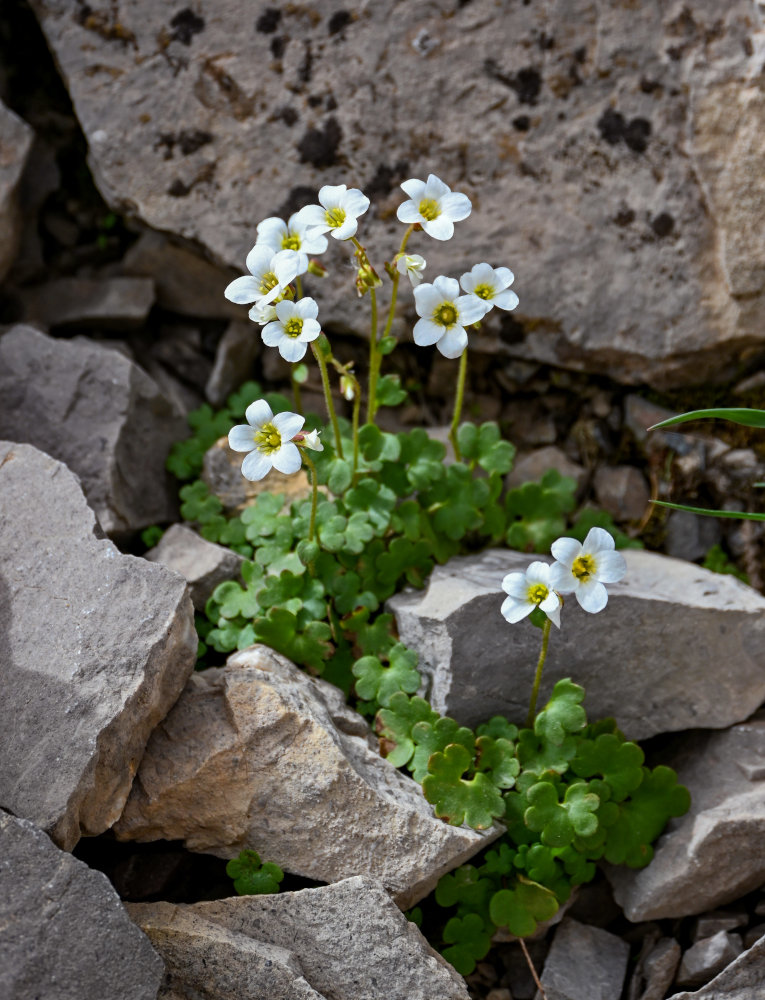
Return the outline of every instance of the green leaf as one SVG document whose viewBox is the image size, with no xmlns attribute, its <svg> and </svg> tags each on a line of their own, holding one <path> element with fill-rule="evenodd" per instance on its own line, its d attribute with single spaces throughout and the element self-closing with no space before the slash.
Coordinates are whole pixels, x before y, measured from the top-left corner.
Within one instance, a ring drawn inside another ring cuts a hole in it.
<svg viewBox="0 0 765 1000">
<path fill-rule="evenodd" d="M 503 889 L 493 895 L 490 905 L 491 920 L 498 926 L 506 927 L 513 934 L 518 937 L 527 937 L 534 933 L 539 922 L 551 919 L 560 907 L 554 893 L 543 886 L 533 882 L 524 880 L 520 875 L 518 885 L 513 889 Z"/>
<path fill-rule="evenodd" d="M 307 380 L 309 376 L 309 370 L 307 365 L 303 363 L 293 364 L 292 371 L 292 379 L 299 384 L 304 384 Z"/>
<path fill-rule="evenodd" d="M 572 772 L 581 778 L 591 778 L 599 774 L 610 787 L 612 801 L 619 802 L 624 799 L 640 785 L 643 780 L 644 753 L 635 743 L 621 741 L 616 735 L 602 734 L 594 741 L 582 741 L 571 764 Z"/>
<path fill-rule="evenodd" d="M 366 545 L 375 535 L 375 530 L 371 522 L 369 513 L 362 511 L 357 511 L 348 518 L 344 534 L 344 547 L 348 552 L 359 554 L 363 551 Z"/>
<path fill-rule="evenodd" d="M 760 429 L 765 428 L 765 410 L 749 408 L 713 408 L 690 411 L 668 418 L 648 428 L 649 431 L 679 424 L 693 420 L 715 418 L 721 419 L 741 425 Z"/>
<path fill-rule="evenodd" d="M 245 589 L 235 581 L 224 581 L 215 588 L 210 598 L 217 606 L 217 613 L 224 618 L 233 619 L 239 616 L 246 618 L 253 618 L 261 611 L 260 605 L 255 595 L 249 588 Z"/>
<path fill-rule="evenodd" d="M 548 551 L 553 541 L 565 532 L 565 514 L 574 509 L 576 482 L 572 477 L 563 477 L 557 470 L 551 469 L 546 472 L 538 483 L 530 482 L 508 492 L 504 502 L 509 522 L 506 539 L 508 545 L 521 551 Z"/>
<path fill-rule="evenodd" d="M 401 445 L 400 461 L 406 465 L 406 475 L 412 490 L 424 489 L 445 476 L 445 468 L 443 462 L 446 452 L 444 444 L 432 438 L 421 428 L 416 428 L 408 432 L 399 433 L 398 438 Z"/>
<path fill-rule="evenodd" d="M 181 515 L 186 521 L 196 521 L 203 525 L 222 512 L 222 504 L 218 497 L 210 493 L 206 484 L 202 480 L 198 480 L 193 483 L 183 486 L 178 494 L 183 502 L 180 509 Z"/>
<path fill-rule="evenodd" d="M 148 549 L 155 547 L 161 539 L 164 533 L 164 529 L 157 525 L 151 525 L 143 530 L 140 535 L 142 544 Z"/>
<path fill-rule="evenodd" d="M 751 512 L 708 509 L 656 500 L 651 500 L 653 504 L 670 509 L 688 512 L 700 515 L 704 515 L 725 518 L 759 521 L 765 520 L 765 512 Z"/>
<path fill-rule="evenodd" d="M 343 459 L 335 458 L 329 467 L 329 473 L 327 481 L 327 485 L 329 489 L 333 494 L 338 495 L 342 494 L 350 485 L 352 478 L 352 471 L 350 463 Z"/>
<path fill-rule="evenodd" d="M 734 562 L 730 559 L 720 544 L 714 544 L 707 552 L 702 563 L 703 567 L 717 573 L 731 575 L 735 576 L 743 582 L 748 584 L 749 580 L 748 575 L 737 567 Z"/>
<path fill-rule="evenodd" d="M 394 586 L 402 576 L 406 577 L 407 582 L 414 586 L 422 587 L 433 568 L 433 562 L 430 556 L 430 546 L 423 540 L 413 543 L 402 537 L 392 539 L 387 551 L 379 555 L 376 562 L 380 581 Z"/>
<path fill-rule="evenodd" d="M 400 691 L 390 697 L 388 707 L 378 710 L 375 727 L 380 739 L 384 756 L 396 767 L 401 767 L 409 763 L 415 751 L 415 745 L 412 735 L 413 728 L 418 722 L 435 723 L 439 718 L 439 714 L 432 709 L 427 701 L 418 696 L 410 697 Z"/>
<path fill-rule="evenodd" d="M 623 864 L 635 868 L 643 867 L 649 863 L 653 856 L 652 844 L 661 833 L 669 818 L 683 815 L 690 806 L 690 795 L 686 787 L 678 784 L 676 773 L 670 768 L 660 765 L 652 771 L 644 770 L 644 780 L 627 801 L 620 804 L 618 819 L 609 827 L 604 856 L 611 864 Z"/>
<path fill-rule="evenodd" d="M 504 739 L 513 742 L 518 739 L 518 727 L 508 721 L 506 717 L 497 715 L 492 717 L 488 722 L 479 724 L 476 730 L 476 736 L 490 736 L 495 739 Z"/>
<path fill-rule="evenodd" d="M 464 904 L 475 910 L 480 910 L 488 903 L 488 899 L 493 887 L 492 880 L 480 877 L 479 870 L 471 865 L 462 865 L 452 872 L 442 876 L 437 885 L 435 892 L 435 899 L 439 906 L 448 907 L 458 904 Z"/>
<path fill-rule="evenodd" d="M 486 775 L 479 772 L 467 780 L 463 776 L 472 765 L 472 755 L 463 745 L 451 744 L 443 753 L 437 752 L 432 755 L 428 764 L 428 773 L 423 782 L 423 791 L 427 800 L 433 804 L 435 815 L 453 825 L 467 824 L 475 829 L 488 829 L 495 819 L 503 815 L 505 806 L 502 796 Z"/>
<path fill-rule="evenodd" d="M 357 486 L 349 490 L 344 497 L 344 502 L 348 511 L 364 513 L 375 528 L 378 533 L 383 533 L 391 521 L 391 513 L 396 503 L 396 497 L 393 491 L 386 486 L 370 478 L 360 480 Z"/>
<path fill-rule="evenodd" d="M 404 402 L 408 395 L 407 391 L 401 387 L 400 380 L 400 376 L 396 374 L 389 374 L 378 378 L 377 387 L 377 404 L 380 406 L 397 406 Z"/>
<path fill-rule="evenodd" d="M 453 916 L 444 927 L 443 936 L 444 943 L 451 945 L 442 951 L 443 957 L 463 976 L 468 975 L 474 971 L 477 961 L 485 957 L 490 951 L 493 928 L 487 929 L 483 919 L 475 913 L 471 913 L 462 918 Z"/>
<path fill-rule="evenodd" d="M 378 343 L 378 349 L 381 355 L 385 356 L 390 354 L 396 346 L 397 342 L 395 337 L 387 336 L 380 339 Z"/>
<path fill-rule="evenodd" d="M 537 714 L 534 724 L 534 733 L 541 739 L 560 746 L 568 734 L 582 731 L 586 724 L 586 715 L 581 703 L 584 697 L 584 689 L 567 678 L 556 682 L 550 699 L 543 710 Z"/>
<path fill-rule="evenodd" d="M 419 722 L 413 726 L 411 735 L 416 747 L 410 769 L 415 781 L 422 783 L 428 772 L 428 764 L 431 757 L 436 751 L 443 751 L 452 744 L 459 744 L 468 751 L 472 760 L 475 749 L 475 736 L 469 728 L 460 726 L 455 720 L 448 717 L 438 717 L 434 720 Z"/>
<path fill-rule="evenodd" d="M 502 440 L 498 425 L 494 422 L 485 422 L 479 427 L 469 423 L 462 424 L 459 428 L 457 438 L 459 448 L 463 461 L 477 462 L 479 466 L 489 472 L 494 471 L 502 475 L 506 474 L 512 466 L 515 454 L 515 448 L 510 442 Z"/>
<path fill-rule="evenodd" d="M 508 740 L 503 738 L 495 739 L 487 735 L 478 737 L 476 741 L 476 769 L 482 772 L 486 772 L 491 780 L 498 788 L 507 789 L 512 788 L 519 773 L 520 765 L 516 757 L 514 744 Z"/>
<path fill-rule="evenodd" d="M 566 847 L 571 843 L 575 835 L 590 836 L 597 830 L 597 819 L 594 814 L 600 804 L 600 797 L 588 791 L 587 783 L 583 782 L 570 785 L 566 790 L 563 803 L 559 802 L 557 789 L 549 782 L 543 781 L 531 786 L 526 795 L 529 806 L 524 815 L 525 824 L 533 831 L 540 833 L 543 844 L 553 847 Z"/>
<path fill-rule="evenodd" d="M 555 744 L 545 739 L 539 739 L 532 730 L 522 729 L 518 737 L 518 756 L 524 772 L 539 776 L 547 772 L 554 772 L 558 774 L 564 774 L 568 769 L 570 760 L 574 757 L 577 749 L 577 740 L 573 737 L 566 738 L 559 744 Z"/>
<path fill-rule="evenodd" d="M 326 621 L 313 621 L 301 628 L 296 613 L 284 608 L 271 608 L 266 615 L 257 619 L 254 624 L 254 641 L 264 643 L 295 662 L 303 664 L 318 673 L 322 673 L 323 663 L 332 653 L 331 628 Z"/>
<path fill-rule="evenodd" d="M 269 862 L 263 863 L 255 850 L 243 850 L 238 857 L 229 861 L 226 866 L 226 874 L 234 880 L 234 888 L 239 895 L 269 894 L 278 892 L 280 884 L 284 876 L 282 869 L 275 864 Z"/>
<path fill-rule="evenodd" d="M 357 695 L 366 700 L 375 699 L 382 707 L 387 706 L 392 696 L 400 691 L 411 693 L 416 691 L 421 681 L 421 677 L 415 666 L 417 662 L 417 654 L 402 643 L 397 643 L 388 654 L 389 664 L 385 667 L 377 656 L 365 656 L 356 661 L 352 669 L 353 675 L 357 678 L 356 687 Z"/>
</svg>

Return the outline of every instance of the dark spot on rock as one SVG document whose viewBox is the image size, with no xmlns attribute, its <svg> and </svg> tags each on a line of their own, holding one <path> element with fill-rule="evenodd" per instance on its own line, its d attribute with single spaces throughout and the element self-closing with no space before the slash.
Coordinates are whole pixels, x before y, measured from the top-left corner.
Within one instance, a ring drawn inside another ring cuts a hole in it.
<svg viewBox="0 0 765 1000">
<path fill-rule="evenodd" d="M 484 71 L 487 75 L 513 90 L 516 94 L 520 103 L 535 104 L 541 88 L 541 78 L 539 72 L 534 67 L 527 67 L 520 70 L 514 75 L 508 74 L 500 70 L 495 60 L 487 58 L 484 62 Z"/>
<path fill-rule="evenodd" d="M 167 194 L 173 197 L 186 197 L 190 192 L 191 188 L 178 178 L 176 178 L 168 189 Z"/>
<path fill-rule="evenodd" d="M 742 45 L 745 55 L 749 57 L 753 54 L 754 49 L 751 39 L 747 37 L 743 40 Z"/>
<path fill-rule="evenodd" d="M 331 94 L 327 96 L 325 103 L 325 107 L 327 111 L 335 110 L 338 106 L 337 102 L 333 95 Z"/>
<path fill-rule="evenodd" d="M 462 9 L 468 6 L 473 0 L 457 0 L 456 9 Z"/>
<path fill-rule="evenodd" d="M 649 121 L 640 117 L 631 120 L 627 125 L 624 135 L 624 141 L 629 148 L 636 152 L 641 153 L 646 150 L 652 129 Z"/>
<path fill-rule="evenodd" d="M 615 224 L 621 227 L 625 227 L 631 224 L 635 220 L 636 214 L 631 208 L 624 207 L 619 209 L 613 220 Z"/>
<path fill-rule="evenodd" d="M 93 13 L 93 9 L 87 4 L 83 4 L 79 10 L 77 11 L 76 18 L 77 23 L 84 26 Z"/>
<path fill-rule="evenodd" d="M 673 61 L 678 61 L 682 58 L 683 54 L 683 48 L 679 46 L 667 47 L 666 52 L 667 56 Z"/>
<path fill-rule="evenodd" d="M 597 126 L 602 138 L 611 145 L 616 145 L 622 140 L 632 151 L 643 153 L 647 147 L 649 138 L 651 134 L 651 125 L 649 121 L 643 118 L 637 117 L 628 122 L 620 112 L 607 108 L 598 121 Z"/>
<path fill-rule="evenodd" d="M 333 166 L 337 161 L 337 150 L 342 138 L 342 129 L 333 115 L 326 122 L 323 129 L 309 129 L 304 135 L 297 146 L 301 162 L 309 162 L 318 168 Z"/>
<path fill-rule="evenodd" d="M 668 213 L 662 212 L 651 221 L 651 228 L 658 238 L 663 238 L 668 236 L 674 231 L 674 218 Z"/>
<path fill-rule="evenodd" d="M 304 57 L 298 69 L 298 78 L 302 84 L 306 84 L 311 81 L 312 69 L 312 64 L 313 60 L 310 42 L 304 41 Z"/>
<path fill-rule="evenodd" d="M 642 78 L 640 82 L 640 88 L 643 93 L 650 94 L 662 89 L 662 85 L 658 81 Z"/>
<path fill-rule="evenodd" d="M 189 8 L 184 8 L 173 16 L 170 22 L 171 26 L 174 30 L 171 37 L 176 40 L 187 46 L 191 44 L 193 36 L 202 32 L 205 27 L 205 23 L 204 19 L 196 14 Z"/>
<path fill-rule="evenodd" d="M 275 59 L 280 59 L 283 55 L 286 48 L 287 38 L 284 36 L 275 36 L 270 43 L 270 51 Z"/>
<path fill-rule="evenodd" d="M 182 155 L 186 156 L 195 152 L 203 146 L 213 141 L 213 136 L 205 131 L 195 129 L 193 130 L 183 130 L 177 134 L 171 133 L 163 133 L 159 135 L 155 149 L 165 147 L 164 160 L 172 159 L 177 144 Z"/>
<path fill-rule="evenodd" d="M 555 41 L 553 37 L 547 35 L 543 30 L 538 40 L 538 45 L 541 51 L 546 51 L 551 50 L 555 46 Z"/>
<path fill-rule="evenodd" d="M 286 106 L 278 112 L 276 117 L 281 119 L 286 125 L 292 127 L 298 119 L 298 112 L 292 107 Z"/>
<path fill-rule="evenodd" d="M 273 213 L 282 218 L 286 219 L 306 205 L 318 203 L 317 192 L 315 188 L 303 185 L 292 187 L 287 197 L 280 207 Z"/>
<path fill-rule="evenodd" d="M 396 162 L 394 166 L 382 164 L 378 166 L 372 179 L 364 186 L 364 190 L 368 197 L 375 198 L 379 196 L 386 197 L 407 175 L 409 171 L 408 161 L 402 160 Z"/>
<path fill-rule="evenodd" d="M 321 95 L 312 95 L 308 97 L 307 102 L 310 107 L 314 108 L 319 106 L 323 103 L 323 99 Z"/>
<path fill-rule="evenodd" d="M 256 31 L 265 34 L 271 34 L 275 32 L 281 20 L 282 14 L 281 9 L 270 7 L 264 10 L 258 18 L 255 24 Z"/>
<path fill-rule="evenodd" d="M 340 32 L 351 22 L 352 18 L 351 14 L 344 10 L 340 10 L 332 14 L 328 23 L 328 31 L 330 35 L 334 35 Z"/>
<path fill-rule="evenodd" d="M 501 341 L 506 344 L 517 344 L 523 341 L 525 337 L 525 330 L 522 324 L 512 316 L 508 315 L 502 315 L 500 322 L 499 335 Z"/>
<path fill-rule="evenodd" d="M 626 124 L 624 116 L 620 113 L 608 108 L 597 122 L 597 126 L 602 138 L 611 145 L 616 145 L 622 140 Z"/>
<path fill-rule="evenodd" d="M 587 53 L 586 47 L 582 46 L 576 49 L 573 54 L 575 61 L 580 64 L 584 63 L 586 59 Z"/>
<path fill-rule="evenodd" d="M 530 127 L 530 118 L 526 115 L 522 115 L 513 119 L 512 123 L 515 129 L 522 132 L 528 131 Z"/>
</svg>

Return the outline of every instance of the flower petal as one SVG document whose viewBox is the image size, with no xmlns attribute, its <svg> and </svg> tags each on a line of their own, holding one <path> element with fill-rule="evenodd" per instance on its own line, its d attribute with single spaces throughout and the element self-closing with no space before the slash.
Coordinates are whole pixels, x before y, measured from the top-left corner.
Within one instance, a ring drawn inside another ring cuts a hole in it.
<svg viewBox="0 0 765 1000">
<path fill-rule="evenodd" d="M 305 342 L 298 339 L 295 339 L 285 336 L 278 345 L 279 353 L 283 359 L 291 363 L 297 362 L 303 358 L 307 350 L 307 346 Z"/>
<path fill-rule="evenodd" d="M 229 431 L 228 438 L 229 446 L 233 451 L 244 452 L 251 451 L 256 447 L 254 437 L 255 430 L 247 423 L 246 425 L 236 425 Z"/>
<path fill-rule="evenodd" d="M 288 227 L 280 217 L 270 217 L 265 219 L 257 225 L 257 240 L 256 245 L 265 245 L 273 248 L 274 252 L 282 249 L 282 242 L 284 238 L 288 233 Z"/>
<path fill-rule="evenodd" d="M 370 205 L 370 199 L 359 189 L 353 188 L 348 190 L 345 196 L 343 204 L 346 211 L 357 217 L 363 215 L 368 209 Z"/>
<path fill-rule="evenodd" d="M 418 315 L 425 317 L 431 317 L 434 312 L 443 302 L 445 295 L 431 283 L 423 283 L 414 289 L 413 293 L 415 302 L 415 308 Z"/>
<path fill-rule="evenodd" d="M 335 239 L 342 240 L 348 240 L 356 234 L 358 227 L 358 222 L 355 216 L 349 215 L 341 226 L 330 230 L 331 234 Z"/>
<path fill-rule="evenodd" d="M 424 221 L 415 202 L 413 201 L 407 201 L 399 205 L 396 212 L 398 220 L 406 224 L 411 224 Z"/>
<path fill-rule="evenodd" d="M 614 540 L 610 533 L 604 529 L 599 527 L 593 527 L 589 531 L 584 541 L 583 546 L 584 551 L 594 553 L 602 551 L 614 550 L 615 546 Z"/>
<path fill-rule="evenodd" d="M 579 556 L 582 551 L 582 545 L 574 539 L 565 537 L 556 540 L 551 547 L 551 552 L 554 558 L 570 570 L 575 559 Z"/>
<path fill-rule="evenodd" d="M 261 295 L 259 283 L 254 277 L 247 275 L 235 279 L 228 285 L 224 291 L 224 295 L 226 299 L 237 304 L 248 304 L 256 301 Z"/>
<path fill-rule="evenodd" d="M 493 304 L 498 307 L 505 310 L 513 310 L 519 305 L 519 299 L 516 293 L 509 289 L 500 292 L 493 297 Z"/>
<path fill-rule="evenodd" d="M 285 474 L 292 474 L 296 472 L 301 468 L 302 460 L 299 450 L 296 445 L 288 441 L 281 446 L 277 451 L 272 454 L 271 459 L 274 468 Z"/>
<path fill-rule="evenodd" d="M 326 210 L 335 207 L 340 207 L 347 191 L 347 187 L 344 183 L 340 185 L 325 185 L 320 188 L 318 195 L 319 202 Z"/>
<path fill-rule="evenodd" d="M 550 586 L 550 565 L 540 561 L 534 561 L 529 566 L 526 572 L 525 576 L 528 583 L 540 583 L 548 587 Z"/>
<path fill-rule="evenodd" d="M 280 322 L 271 322 L 261 330 L 261 339 L 266 346 L 273 347 L 278 347 L 281 342 L 286 336 L 283 326 Z"/>
<path fill-rule="evenodd" d="M 325 231 L 330 228 L 326 221 L 326 210 L 320 205 L 312 204 L 301 208 L 297 215 L 300 225 L 304 228 L 307 234 L 313 227 L 320 227 Z"/>
<path fill-rule="evenodd" d="M 300 342 L 307 343 L 316 339 L 321 334 L 321 325 L 315 319 L 304 319 L 302 330 L 299 339 Z"/>
<path fill-rule="evenodd" d="M 514 274 L 509 268 L 503 267 L 494 269 L 494 273 L 502 288 L 507 288 L 514 282 Z"/>
<path fill-rule="evenodd" d="M 423 221 L 421 223 L 423 230 L 430 236 L 435 239 L 442 241 L 450 239 L 453 235 L 454 231 L 454 227 L 453 223 L 446 214 L 441 214 L 436 219 Z"/>
<path fill-rule="evenodd" d="M 549 582 L 548 585 L 551 589 L 563 593 L 570 593 L 575 589 L 577 582 L 570 569 L 559 562 L 555 562 L 550 568 Z"/>
<path fill-rule="evenodd" d="M 266 423 L 272 420 L 273 413 L 268 403 L 265 400 L 261 399 L 255 401 L 248 406 L 245 413 L 245 418 L 250 425 L 256 428 L 260 428 Z"/>
<path fill-rule="evenodd" d="M 246 265 L 251 274 L 259 279 L 261 275 L 270 269 L 269 265 L 274 254 L 274 252 L 269 246 L 261 244 L 256 244 L 247 255 L 246 261 Z"/>
<path fill-rule="evenodd" d="M 294 307 L 296 315 L 304 319 L 309 319 L 316 320 L 318 313 L 318 304 L 313 298 L 306 296 L 294 303 Z"/>
<path fill-rule="evenodd" d="M 472 204 L 469 198 L 465 194 L 454 192 L 450 192 L 442 197 L 440 201 L 442 212 L 449 217 L 451 221 L 459 221 L 463 220 L 469 216 L 472 210 Z"/>
<path fill-rule="evenodd" d="M 419 179 L 412 178 L 405 181 L 400 184 L 401 189 L 415 202 L 419 202 L 423 197 L 426 187 L 426 183 Z"/>
<path fill-rule="evenodd" d="M 427 318 L 422 318 L 418 320 L 413 329 L 413 338 L 415 343 L 419 346 L 430 346 L 438 342 L 444 333 L 444 328 Z"/>
<path fill-rule="evenodd" d="M 291 439 L 300 431 L 303 426 L 305 421 L 305 417 L 299 414 L 288 411 L 277 414 L 273 418 L 273 424 L 280 434 L 283 442 L 287 442 Z"/>
<path fill-rule="evenodd" d="M 625 559 L 618 551 L 603 551 L 601 550 L 597 556 L 596 561 L 597 567 L 596 572 L 596 576 L 598 580 L 604 583 L 615 583 L 622 579 L 627 570 Z"/>
<path fill-rule="evenodd" d="M 551 594 L 545 601 L 541 602 L 539 606 L 556 627 L 560 629 L 560 620 L 561 604 L 560 600 L 555 594 Z"/>
<path fill-rule="evenodd" d="M 455 303 L 457 307 L 459 314 L 460 323 L 466 326 L 479 321 L 488 311 L 487 306 L 491 307 L 490 304 L 474 295 L 463 295 L 458 297 Z"/>
<path fill-rule="evenodd" d="M 434 280 L 433 285 L 446 300 L 451 300 L 456 299 L 459 295 L 459 284 L 457 280 L 443 275 L 438 275 Z"/>
<path fill-rule="evenodd" d="M 460 357 L 468 344 L 468 335 L 464 328 L 458 325 L 454 325 L 448 329 L 444 335 L 437 343 L 437 348 L 443 356 L 452 359 Z"/>
<path fill-rule="evenodd" d="M 445 197 L 451 194 L 451 190 L 449 186 L 438 177 L 431 173 L 428 177 L 425 187 L 424 196 L 425 197 L 441 200 Z"/>
<path fill-rule="evenodd" d="M 575 593 L 576 598 L 582 609 L 590 613 L 597 613 L 607 606 L 608 598 L 608 594 L 604 585 L 595 580 L 591 580 L 586 583 L 580 584 Z"/>
<path fill-rule="evenodd" d="M 535 605 L 529 602 L 525 603 L 519 602 L 509 596 L 503 603 L 500 610 L 502 614 L 509 623 L 516 623 L 529 615 L 534 610 Z"/>
<path fill-rule="evenodd" d="M 257 450 L 253 450 L 245 458 L 242 465 L 242 473 L 245 478 L 251 481 L 258 481 L 264 478 L 271 469 L 273 464 L 270 457 Z"/>
<path fill-rule="evenodd" d="M 502 588 L 508 595 L 517 599 L 525 599 L 527 595 L 528 587 L 525 573 L 521 572 L 513 572 L 505 576 L 502 581 Z"/>
</svg>

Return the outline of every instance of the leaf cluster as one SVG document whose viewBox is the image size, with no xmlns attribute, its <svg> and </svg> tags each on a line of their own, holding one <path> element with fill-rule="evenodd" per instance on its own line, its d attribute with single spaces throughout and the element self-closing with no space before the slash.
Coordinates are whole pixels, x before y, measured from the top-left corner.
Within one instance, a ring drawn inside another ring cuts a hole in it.
<svg viewBox="0 0 765 1000">
<path fill-rule="evenodd" d="M 273 894 L 279 892 L 279 885 L 284 877 L 283 870 L 276 864 L 269 862 L 262 862 L 257 852 L 250 849 L 244 849 L 236 858 L 229 861 L 226 866 L 226 873 L 234 882 L 234 888 L 239 895 Z"/>
</svg>

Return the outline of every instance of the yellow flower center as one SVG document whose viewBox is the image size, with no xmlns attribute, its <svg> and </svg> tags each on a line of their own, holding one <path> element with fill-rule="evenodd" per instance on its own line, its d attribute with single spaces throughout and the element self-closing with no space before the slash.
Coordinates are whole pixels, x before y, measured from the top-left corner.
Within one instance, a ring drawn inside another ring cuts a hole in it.
<svg viewBox="0 0 765 1000">
<path fill-rule="evenodd" d="M 529 586 L 527 593 L 527 597 L 530 602 L 539 605 L 546 599 L 549 594 L 549 588 L 540 582 Z"/>
<path fill-rule="evenodd" d="M 283 237 L 282 242 L 282 248 L 296 251 L 300 249 L 301 243 L 299 236 L 291 233 Z"/>
<path fill-rule="evenodd" d="M 421 216 L 427 221 L 433 221 L 442 213 L 437 202 L 431 198 L 425 198 L 421 200 L 418 208 Z"/>
<path fill-rule="evenodd" d="M 455 324 L 458 316 L 457 310 L 453 304 L 447 302 L 440 305 L 435 311 L 433 315 L 433 321 L 437 324 L 447 328 Z"/>
<path fill-rule="evenodd" d="M 303 324 L 303 319 L 298 317 L 291 317 L 284 325 L 284 331 L 288 337 L 295 338 L 301 335 Z"/>
<path fill-rule="evenodd" d="M 596 571 L 596 564 L 592 555 L 588 554 L 582 554 L 574 560 L 571 570 L 573 574 L 579 581 L 584 582 Z"/>
<path fill-rule="evenodd" d="M 472 293 L 484 300 L 488 300 L 492 298 L 495 290 L 489 285 L 483 284 L 475 287 Z"/>
<path fill-rule="evenodd" d="M 336 208 L 328 209 L 325 214 L 327 224 L 332 228 L 340 228 L 344 223 L 346 219 L 346 214 L 345 210 L 337 206 Z"/>
<path fill-rule="evenodd" d="M 260 285 L 260 291 L 265 294 L 270 291 L 279 284 L 279 280 L 273 272 L 267 272 L 262 275 Z"/>
<path fill-rule="evenodd" d="M 260 430 L 256 431 L 254 435 L 254 439 L 257 449 L 262 453 L 268 455 L 278 450 L 282 445 L 282 440 L 279 432 L 273 424 L 270 422 L 263 425 Z"/>
</svg>

